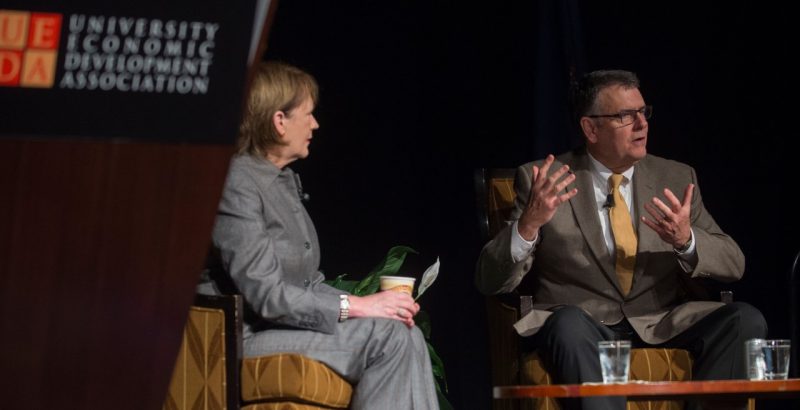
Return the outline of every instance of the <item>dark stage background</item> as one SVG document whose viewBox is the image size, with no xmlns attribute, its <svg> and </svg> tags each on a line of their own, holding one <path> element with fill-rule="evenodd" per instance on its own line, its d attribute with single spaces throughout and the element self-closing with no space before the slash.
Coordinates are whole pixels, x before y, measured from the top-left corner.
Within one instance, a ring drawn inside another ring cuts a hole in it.
<svg viewBox="0 0 800 410">
<path fill-rule="evenodd" d="M 312 201 L 307 205 L 315 221 L 323 247 L 322 267 L 330 277 L 346 272 L 358 278 L 379 261 L 391 246 L 405 243 L 421 252 L 407 261 L 407 273 L 417 275 L 439 255 L 443 264 L 438 281 L 421 300 L 432 316 L 434 344 L 445 362 L 451 402 L 459 409 L 489 409 L 491 392 L 483 298 L 472 287 L 473 267 L 482 244 L 477 229 L 471 173 L 477 167 L 509 167 L 569 148 L 575 139 L 566 118 L 564 94 L 569 73 L 604 68 L 625 68 L 639 73 L 644 99 L 655 107 L 650 124 L 650 152 L 691 164 L 697 169 L 705 203 L 720 225 L 739 242 L 748 259 L 745 279 L 732 286 L 737 300 L 750 302 L 763 311 L 770 325 L 770 337 L 789 337 L 787 276 L 793 253 L 800 249 L 796 204 L 788 198 L 797 185 L 793 128 L 796 82 L 789 56 L 798 27 L 785 9 L 763 2 L 723 6 L 696 4 L 686 7 L 676 3 L 560 1 L 482 3 L 468 6 L 464 2 L 386 1 L 324 2 L 285 0 L 279 6 L 265 57 L 294 63 L 315 75 L 322 88 L 317 114 L 321 127 L 311 145 L 311 159 L 294 164 Z M 797 408 L 785 403 L 765 403 L 758 408 Z"/>
</svg>

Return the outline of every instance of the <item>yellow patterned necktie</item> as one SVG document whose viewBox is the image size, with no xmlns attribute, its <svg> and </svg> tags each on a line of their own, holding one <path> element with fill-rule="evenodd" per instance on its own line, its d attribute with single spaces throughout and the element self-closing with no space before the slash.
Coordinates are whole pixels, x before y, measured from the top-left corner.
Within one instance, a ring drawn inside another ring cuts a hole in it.
<svg viewBox="0 0 800 410">
<path fill-rule="evenodd" d="M 609 209 L 609 216 L 616 249 L 616 273 L 624 295 L 628 294 L 631 288 L 637 249 L 637 239 L 633 227 L 631 216 L 626 203 L 619 189 L 621 183 L 623 179 L 623 175 L 619 174 L 612 174 L 609 180 L 610 187 L 614 198 L 614 206 Z"/>
</svg>

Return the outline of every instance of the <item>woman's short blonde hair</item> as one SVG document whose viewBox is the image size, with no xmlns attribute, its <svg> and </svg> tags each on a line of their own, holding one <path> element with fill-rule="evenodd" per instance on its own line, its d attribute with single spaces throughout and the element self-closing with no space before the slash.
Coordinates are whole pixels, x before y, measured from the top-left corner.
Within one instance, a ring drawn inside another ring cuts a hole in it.
<svg viewBox="0 0 800 410">
<path fill-rule="evenodd" d="M 287 113 L 300 106 L 309 96 L 316 105 L 318 98 L 318 86 L 314 78 L 309 74 L 293 66 L 278 62 L 263 62 L 259 66 L 254 77 L 240 127 L 237 144 L 238 153 L 254 155 L 264 157 L 270 147 L 284 144 L 272 120 L 273 116 L 279 111 Z"/>
</svg>

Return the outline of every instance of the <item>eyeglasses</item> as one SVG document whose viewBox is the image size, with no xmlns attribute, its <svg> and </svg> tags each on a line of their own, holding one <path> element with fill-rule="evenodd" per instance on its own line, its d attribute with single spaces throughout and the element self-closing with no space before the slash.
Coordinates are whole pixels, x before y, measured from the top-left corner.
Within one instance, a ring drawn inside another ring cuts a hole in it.
<svg viewBox="0 0 800 410">
<path fill-rule="evenodd" d="M 641 114 L 646 119 L 650 119 L 652 115 L 653 109 L 652 105 L 648 105 L 636 110 L 622 110 L 615 114 L 590 115 L 586 115 L 586 117 L 593 118 L 617 118 L 622 125 L 629 125 L 635 122 L 638 118 L 637 114 Z"/>
</svg>

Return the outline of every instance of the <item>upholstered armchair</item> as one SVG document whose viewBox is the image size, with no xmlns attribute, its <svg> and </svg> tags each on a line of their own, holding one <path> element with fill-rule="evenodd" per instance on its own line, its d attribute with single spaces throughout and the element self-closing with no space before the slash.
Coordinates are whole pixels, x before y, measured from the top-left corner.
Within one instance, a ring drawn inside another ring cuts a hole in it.
<svg viewBox="0 0 800 410">
<path fill-rule="evenodd" d="M 195 409 L 300 410 L 348 408 L 352 394 L 352 386 L 325 365 L 302 355 L 289 353 L 242 359 L 242 300 L 240 295 L 224 296 L 197 295 L 194 305 L 190 307 L 188 319 L 184 329 L 184 335 L 163 409 Z"/>
<path fill-rule="evenodd" d="M 552 384 L 552 379 L 537 352 L 522 352 L 519 345 L 519 338 L 512 326 L 518 319 L 526 314 L 532 307 L 532 297 L 525 294 L 525 282 L 514 294 L 486 297 L 487 312 L 493 385 Z M 515 168 L 478 169 L 474 177 L 480 229 L 484 240 L 488 241 L 506 225 L 514 205 L 515 193 L 513 187 Z M 679 349 L 648 349 L 632 349 L 630 376 L 631 380 L 650 381 L 681 381 L 692 380 L 692 359 L 688 351 Z M 525 409 L 550 410 L 561 409 L 555 400 L 548 398 L 527 401 L 495 400 L 493 404 L 494 410 L 508 410 Z M 659 409 L 679 410 L 683 408 L 683 401 L 644 401 L 640 402 L 629 402 L 628 409 L 654 410 Z"/>
</svg>

